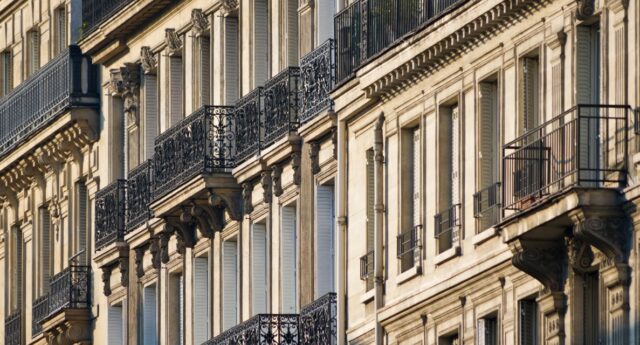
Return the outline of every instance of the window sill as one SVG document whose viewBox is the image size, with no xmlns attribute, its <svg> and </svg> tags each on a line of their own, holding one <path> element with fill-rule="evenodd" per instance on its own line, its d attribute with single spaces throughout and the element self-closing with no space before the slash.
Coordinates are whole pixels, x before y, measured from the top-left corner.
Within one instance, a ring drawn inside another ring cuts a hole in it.
<svg viewBox="0 0 640 345">
<path fill-rule="evenodd" d="M 375 288 L 372 288 L 372 289 L 368 291 L 360 297 L 360 303 L 364 304 L 368 303 L 374 299 L 375 295 Z"/>
<path fill-rule="evenodd" d="M 414 265 L 413 267 L 408 270 L 397 275 L 396 280 L 396 285 L 400 285 L 409 280 L 421 274 L 422 272 L 421 267 L 417 265 Z"/>
<path fill-rule="evenodd" d="M 483 243 L 496 236 L 497 236 L 498 232 L 496 228 L 495 227 L 491 227 L 491 228 L 486 229 L 472 237 L 472 242 L 474 246 L 477 246 Z"/>
<path fill-rule="evenodd" d="M 456 245 L 451 248 L 441 253 L 435 257 L 434 261 L 436 265 L 442 264 L 443 263 L 451 259 L 460 255 L 460 245 Z"/>
</svg>

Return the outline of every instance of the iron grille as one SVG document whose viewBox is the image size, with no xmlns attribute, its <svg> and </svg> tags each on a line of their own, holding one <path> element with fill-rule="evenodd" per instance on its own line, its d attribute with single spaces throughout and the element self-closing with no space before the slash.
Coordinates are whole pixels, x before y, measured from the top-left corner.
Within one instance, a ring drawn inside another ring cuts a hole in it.
<svg viewBox="0 0 640 345">
<path fill-rule="evenodd" d="M 302 108 L 300 112 L 300 122 L 304 123 L 312 119 L 317 115 L 324 110 L 333 108 L 333 102 L 330 96 L 330 92 L 335 84 L 335 48 L 334 40 L 330 39 L 308 54 L 301 59 L 301 86 Z"/>
<path fill-rule="evenodd" d="M 418 248 L 419 232 L 422 227 L 421 225 L 417 225 L 406 231 L 398 235 L 397 236 L 397 257 L 400 261 L 401 265 L 401 272 L 403 272 L 410 268 L 414 266 L 415 262 L 416 251 Z"/>
<path fill-rule="evenodd" d="M 478 232 L 480 232 L 491 227 L 499 222 L 501 217 L 502 207 L 500 199 L 501 199 L 500 183 L 495 183 L 474 194 L 474 215 L 478 221 Z"/>
<path fill-rule="evenodd" d="M 374 266 L 374 262 L 375 252 L 370 250 L 367 254 L 363 255 L 360 259 L 360 278 L 366 282 L 366 286 L 367 292 L 373 288 Z"/>
<path fill-rule="evenodd" d="M 148 206 L 151 200 L 151 194 L 152 184 L 151 180 L 152 174 L 152 160 L 147 160 L 129 172 L 127 183 L 127 193 L 126 228 L 128 233 L 146 222 L 151 216 L 151 211 Z"/>
<path fill-rule="evenodd" d="M 299 124 L 300 96 L 299 90 L 300 76 L 300 69 L 297 67 L 289 67 L 266 82 L 264 89 L 264 115 L 261 121 L 263 129 L 263 137 L 259 142 L 262 150 L 272 144 L 284 135 L 296 130 Z"/>
<path fill-rule="evenodd" d="M 131 0 L 114 0 L 110 1 L 96 0 L 84 0 L 82 3 L 82 36 L 85 36 L 97 29 L 99 25 L 126 5 L 131 3 Z"/>
<path fill-rule="evenodd" d="M 326 294 L 303 308 L 300 313 L 300 341 L 302 345 L 333 345 L 337 344 L 337 305 L 336 294 L 332 292 Z"/>
<path fill-rule="evenodd" d="M 204 106 L 156 138 L 153 171 L 153 197 L 158 198 L 177 188 L 200 174 L 209 174 L 226 172 L 234 167 L 236 155 L 235 138 L 236 133 L 233 107 L 221 106 Z"/>
<path fill-rule="evenodd" d="M 361 46 L 362 42 L 361 35 L 361 1 L 358 0 L 350 4 L 336 15 L 334 21 L 334 34 L 336 38 L 337 55 L 336 56 L 336 77 L 338 82 L 345 80 L 353 74 L 356 68 L 360 66 L 361 62 Z"/>
<path fill-rule="evenodd" d="M 440 213 L 435 215 L 435 237 L 438 238 L 443 235 L 452 233 L 454 229 L 460 226 L 460 221 L 459 217 L 460 209 L 460 204 L 456 204 Z"/>
<path fill-rule="evenodd" d="M 259 87 L 254 90 L 239 100 L 236 104 L 235 108 L 237 124 L 236 133 L 237 161 L 239 163 L 258 153 L 260 148 L 260 142 L 262 135 L 261 121 L 263 109 L 263 89 Z"/>
<path fill-rule="evenodd" d="M 578 105 L 541 125 L 504 146 L 503 151 L 503 180 L 505 184 L 503 194 L 506 209 L 520 211 L 533 206 L 553 195 L 560 193 L 567 188 L 577 186 L 597 188 L 610 187 L 621 187 L 626 181 L 628 142 L 628 106 L 614 105 Z"/>
<path fill-rule="evenodd" d="M 48 295 L 46 294 L 33 301 L 32 312 L 32 335 L 34 336 L 40 334 L 42 331 L 42 323 L 46 318 L 49 314 L 49 306 Z"/>
<path fill-rule="evenodd" d="M 97 192 L 95 206 L 95 241 L 96 251 L 116 242 L 123 241 L 125 233 L 125 224 L 126 180 L 117 180 Z"/>
<path fill-rule="evenodd" d="M 64 309 L 73 309 L 90 308 L 90 266 L 71 265 L 51 278 L 50 284 L 49 305 L 49 315 L 55 314 Z"/>
<path fill-rule="evenodd" d="M 300 344 L 299 337 L 299 316 L 296 314 L 259 314 L 244 322 L 221 333 L 221 334 L 206 342 L 202 345 L 235 345 L 239 344 L 248 345 L 296 345 Z"/>
<path fill-rule="evenodd" d="M 22 345 L 22 314 L 21 310 L 18 310 L 8 316 L 5 320 L 5 345 Z"/>
</svg>

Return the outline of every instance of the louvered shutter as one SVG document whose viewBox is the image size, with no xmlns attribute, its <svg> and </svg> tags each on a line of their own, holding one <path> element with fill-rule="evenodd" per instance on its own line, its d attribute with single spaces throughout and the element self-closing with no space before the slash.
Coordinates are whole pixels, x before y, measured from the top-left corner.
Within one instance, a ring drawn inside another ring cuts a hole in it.
<svg viewBox="0 0 640 345">
<path fill-rule="evenodd" d="M 143 293 L 143 345 L 156 345 L 157 331 L 157 298 L 156 285 L 154 284 L 145 287 Z"/>
<path fill-rule="evenodd" d="M 108 343 L 111 345 L 123 345 L 123 310 L 122 306 L 108 306 Z"/>
<path fill-rule="evenodd" d="M 496 319 L 492 318 L 484 318 L 478 320 L 477 325 L 478 325 L 477 329 L 478 345 L 497 345 L 497 323 Z"/>
<path fill-rule="evenodd" d="M 12 68 L 12 60 L 11 51 L 6 52 L 2 53 L 3 73 L 2 78 L 3 76 L 3 85 L 2 96 L 5 96 L 11 91 L 13 83 Z"/>
<path fill-rule="evenodd" d="M 77 193 L 78 201 L 77 199 L 78 209 L 78 230 L 78 253 L 82 253 L 78 256 L 78 260 L 81 265 L 87 264 L 87 201 L 88 203 L 87 194 L 87 190 L 86 186 L 83 181 L 77 184 Z"/>
<path fill-rule="evenodd" d="M 373 251 L 374 247 L 375 230 L 374 223 L 374 196 L 375 192 L 374 177 L 374 155 L 373 150 L 368 150 L 366 153 L 366 219 L 366 246 L 367 252 Z"/>
<path fill-rule="evenodd" d="M 328 0 L 324 1 L 320 1 L 317 3 L 315 5 L 317 9 L 317 43 L 320 44 L 331 38 L 333 38 L 334 34 L 333 20 L 335 12 L 336 7 L 335 0 Z"/>
<path fill-rule="evenodd" d="M 178 57 L 171 57 L 169 62 L 170 76 L 170 110 L 171 126 L 172 126 L 179 122 L 183 117 L 183 96 L 184 92 L 183 83 L 183 71 L 182 58 Z"/>
<path fill-rule="evenodd" d="M 329 185 L 318 185 L 316 188 L 316 206 L 315 210 L 316 214 L 316 256 L 314 261 L 316 266 L 316 298 L 320 297 L 329 292 L 335 292 L 335 285 L 334 281 L 335 277 L 334 232 L 334 187 Z"/>
<path fill-rule="evenodd" d="M 297 313 L 297 276 L 296 229 L 296 206 L 285 206 L 281 208 L 281 271 L 281 313 Z"/>
<path fill-rule="evenodd" d="M 521 300 L 520 303 L 520 345 L 537 345 L 537 309 L 536 302 L 532 300 Z"/>
<path fill-rule="evenodd" d="M 62 9 L 58 10 L 58 46 L 59 44 L 58 52 L 62 51 L 66 48 L 67 44 L 67 24 L 66 11 L 63 7 Z"/>
<path fill-rule="evenodd" d="M 592 27 L 578 26 L 576 32 L 577 38 L 576 51 L 576 100 L 578 105 L 583 104 L 597 104 L 599 101 L 597 95 L 597 74 L 599 69 L 598 52 L 599 48 L 596 42 L 597 37 Z M 580 140 L 579 155 L 580 164 L 579 169 L 594 169 L 594 171 L 584 170 L 580 172 L 580 178 L 587 180 L 596 180 L 596 176 L 595 171 L 598 167 L 599 162 L 597 145 L 598 141 L 599 121 L 594 117 L 598 115 L 596 109 L 588 108 L 578 108 L 579 115 L 584 116 L 578 120 Z M 588 118 L 592 116 L 595 118 Z"/>
<path fill-rule="evenodd" d="M 211 45 L 209 36 L 203 36 L 199 38 L 200 48 L 200 58 L 199 56 L 200 63 L 200 102 L 199 106 L 208 105 L 210 104 L 211 82 L 211 58 L 210 47 Z"/>
<path fill-rule="evenodd" d="M 155 139 L 158 134 L 158 93 L 157 75 L 145 74 L 143 78 L 144 106 L 144 115 L 145 155 L 145 159 L 149 159 L 153 158 L 155 148 L 154 143 Z"/>
<path fill-rule="evenodd" d="M 252 226 L 252 254 L 251 258 L 252 266 L 252 302 L 253 314 L 266 313 L 267 311 L 267 264 L 267 244 L 266 225 L 261 223 L 254 223 Z"/>
<path fill-rule="evenodd" d="M 209 338 L 209 295 L 209 282 L 208 257 L 196 257 L 193 262 L 194 278 L 194 290 L 193 294 L 194 298 L 193 305 L 193 321 L 194 335 L 193 344 L 200 344 L 206 342 Z"/>
<path fill-rule="evenodd" d="M 451 109 L 451 144 L 450 142 L 451 151 L 451 205 L 455 205 L 460 203 L 460 169 L 460 117 L 458 105 Z"/>
<path fill-rule="evenodd" d="M 298 0 L 287 0 L 288 5 L 287 12 L 287 39 L 288 61 L 288 66 L 298 66 L 299 62 L 298 45 Z"/>
<path fill-rule="evenodd" d="M 524 58 L 522 61 L 522 100 L 523 104 L 522 109 L 522 114 L 523 134 L 535 128 L 539 122 L 539 118 L 538 89 L 539 85 L 538 81 L 539 77 L 538 60 L 537 58 Z"/>
<path fill-rule="evenodd" d="M 486 341 L 486 320 L 484 319 L 479 319 L 477 323 L 477 335 L 478 339 L 477 341 L 477 345 L 488 345 Z"/>
<path fill-rule="evenodd" d="M 14 226 L 13 229 L 15 236 L 14 235 L 15 251 L 15 257 L 16 259 L 14 268 L 13 266 L 14 278 L 14 282 L 15 291 L 14 289 L 15 302 L 14 309 L 21 308 L 22 304 L 24 290 L 23 288 L 24 284 L 23 279 L 24 266 L 23 264 L 24 260 L 23 253 L 23 245 L 24 247 L 22 231 L 19 226 Z"/>
<path fill-rule="evenodd" d="M 184 333 L 185 327 L 184 312 L 185 314 L 184 305 L 184 275 L 180 274 L 178 279 L 179 301 L 178 299 L 179 311 L 179 325 L 178 334 L 179 344 L 184 344 Z"/>
<path fill-rule="evenodd" d="M 262 86 L 269 77 L 268 73 L 269 61 L 269 34 L 268 9 L 268 1 L 264 0 L 254 0 L 254 56 L 253 60 L 254 70 L 254 77 L 255 87 Z"/>
<path fill-rule="evenodd" d="M 412 205 L 412 221 L 414 227 L 421 224 L 420 217 L 421 174 L 420 139 L 420 127 L 413 130 L 412 151 L 412 160 L 411 183 L 413 204 Z"/>
<path fill-rule="evenodd" d="M 30 74 L 34 73 L 39 69 L 40 65 L 40 35 L 38 31 L 32 31 L 30 36 L 31 40 L 30 45 L 31 50 L 30 53 Z"/>
<path fill-rule="evenodd" d="M 497 181 L 495 173 L 497 172 L 497 162 L 495 161 L 496 153 L 496 133 L 495 128 L 497 127 L 496 114 L 496 88 L 494 83 L 479 83 L 480 95 L 479 104 L 480 114 L 479 119 L 480 125 L 479 132 L 479 142 L 480 150 L 478 155 L 480 160 L 479 175 L 479 189 L 487 188 Z"/>
<path fill-rule="evenodd" d="M 237 323 L 237 314 L 238 294 L 237 287 L 237 256 L 238 252 L 237 243 L 234 241 L 223 241 L 223 298 L 222 302 L 223 306 L 223 323 L 222 328 L 225 330 L 236 325 Z"/>
<path fill-rule="evenodd" d="M 45 294 L 49 292 L 49 280 L 51 276 L 51 250 L 50 216 L 47 207 L 40 207 L 39 212 L 40 219 L 41 225 L 41 254 L 40 258 L 42 263 L 41 268 L 41 273 L 42 293 Z"/>
<path fill-rule="evenodd" d="M 224 21 L 225 25 L 225 60 L 224 73 L 225 101 L 225 105 L 233 105 L 238 98 L 239 80 L 238 66 L 239 64 L 238 33 L 238 19 L 234 17 L 225 17 Z"/>
</svg>

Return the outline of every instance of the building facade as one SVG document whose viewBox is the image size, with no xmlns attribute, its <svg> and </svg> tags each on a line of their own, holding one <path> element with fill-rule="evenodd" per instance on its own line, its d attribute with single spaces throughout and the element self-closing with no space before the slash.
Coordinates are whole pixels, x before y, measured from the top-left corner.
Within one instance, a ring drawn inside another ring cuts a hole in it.
<svg viewBox="0 0 640 345">
<path fill-rule="evenodd" d="M 626 0 L 119 0 L 21 1 L 0 2 L 0 272 L 0 314 L 4 321 L 0 345 L 49 344 L 169 345 L 228 344 L 418 344 L 427 345 L 640 344 L 640 262 L 638 157 L 640 125 L 640 4 Z"/>
</svg>

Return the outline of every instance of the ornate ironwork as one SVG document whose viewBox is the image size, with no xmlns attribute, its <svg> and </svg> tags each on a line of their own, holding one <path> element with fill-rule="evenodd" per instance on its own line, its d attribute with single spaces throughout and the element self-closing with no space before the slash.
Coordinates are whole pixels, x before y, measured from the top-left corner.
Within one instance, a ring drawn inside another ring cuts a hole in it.
<svg viewBox="0 0 640 345">
<path fill-rule="evenodd" d="M 86 0 L 82 2 L 82 36 L 85 36 L 97 29 L 100 24 L 125 6 L 131 3 L 131 0 L 113 0 L 109 1 L 95 0 Z"/>
<path fill-rule="evenodd" d="M 90 308 L 90 266 L 71 265 L 51 278 L 50 284 L 49 305 L 49 315 L 53 315 L 64 309 L 75 309 Z"/>
<path fill-rule="evenodd" d="M 42 333 L 42 323 L 45 318 L 49 315 L 49 304 L 48 295 L 46 294 L 33 301 L 32 312 L 32 335 L 36 335 Z"/>
<path fill-rule="evenodd" d="M 129 172 L 129 177 L 127 181 L 127 193 L 126 228 L 127 232 L 134 230 L 151 217 L 151 211 L 148 206 L 151 200 L 152 194 L 152 160 L 147 160 Z"/>
<path fill-rule="evenodd" d="M 237 123 L 236 132 L 237 162 L 239 163 L 258 153 L 260 148 L 260 142 L 262 130 L 261 127 L 261 121 L 263 109 L 263 89 L 259 87 L 236 102 L 235 113 Z"/>
<path fill-rule="evenodd" d="M 5 345 L 21 345 L 23 340 L 22 327 L 22 314 L 21 310 L 18 310 L 5 318 Z"/>
<path fill-rule="evenodd" d="M 115 242 L 123 240 L 125 233 L 125 226 L 126 180 L 117 180 L 104 188 L 98 191 L 96 195 L 95 210 L 95 240 L 96 250 L 99 250 Z"/>
<path fill-rule="evenodd" d="M 333 345 L 337 344 L 337 305 L 336 294 L 332 292 L 326 294 L 303 308 L 300 313 L 300 345 Z"/>
<path fill-rule="evenodd" d="M 72 107 L 90 107 L 97 108 L 99 104 L 97 90 L 94 82 L 95 68 L 89 58 L 83 56 L 78 46 L 70 46 L 67 51 L 54 58 L 36 73 L 17 87 L 0 101 L 0 157 L 13 149 L 31 135 L 53 121 L 56 117 Z M 82 76 L 89 79 L 86 90 L 82 89 Z"/>
<path fill-rule="evenodd" d="M 236 150 L 235 146 L 236 124 L 233 107 L 223 106 L 204 106 L 156 138 L 153 171 L 153 197 L 157 198 L 175 189 L 200 174 L 209 174 L 228 171 L 235 166 Z"/>
<path fill-rule="evenodd" d="M 304 123 L 310 120 L 324 110 L 333 108 L 333 102 L 330 96 L 330 92 L 335 84 L 335 45 L 333 39 L 329 39 L 324 43 L 308 54 L 301 59 L 301 86 L 302 108 L 300 112 L 300 122 Z"/>
<path fill-rule="evenodd" d="M 261 122 L 264 129 L 262 138 L 260 142 L 261 149 L 267 147 L 284 135 L 296 130 L 299 124 L 300 97 L 299 92 L 300 70 L 298 67 L 289 67 L 276 75 L 265 84 L 264 91 L 264 115 Z"/>
<path fill-rule="evenodd" d="M 203 344 L 204 345 L 300 345 L 299 332 L 299 316 L 296 314 L 260 314 L 240 324 L 225 331 L 219 335 Z"/>
</svg>

